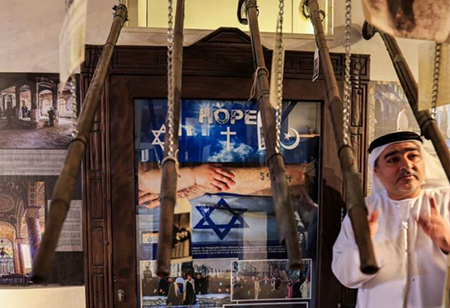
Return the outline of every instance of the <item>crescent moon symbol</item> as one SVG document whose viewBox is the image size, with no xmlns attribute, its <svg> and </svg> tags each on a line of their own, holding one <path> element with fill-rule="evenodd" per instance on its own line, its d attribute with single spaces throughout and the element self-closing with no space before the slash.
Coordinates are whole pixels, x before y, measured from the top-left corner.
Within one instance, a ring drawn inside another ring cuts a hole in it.
<svg viewBox="0 0 450 308">
<path fill-rule="evenodd" d="M 296 139 L 294 143 L 291 145 L 285 145 L 280 141 L 282 147 L 288 150 L 292 150 L 296 148 L 299 144 L 300 140 L 300 137 L 298 131 L 297 131 L 293 128 L 289 128 L 289 130 L 292 130 L 295 134 Z"/>
</svg>

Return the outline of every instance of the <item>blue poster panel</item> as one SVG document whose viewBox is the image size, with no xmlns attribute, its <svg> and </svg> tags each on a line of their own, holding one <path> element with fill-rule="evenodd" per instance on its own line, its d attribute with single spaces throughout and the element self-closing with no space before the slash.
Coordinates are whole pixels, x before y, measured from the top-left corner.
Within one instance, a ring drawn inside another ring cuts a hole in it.
<svg viewBox="0 0 450 308">
<path fill-rule="evenodd" d="M 248 288 L 254 291 L 257 283 L 277 283 L 281 287 L 275 292 L 257 292 L 261 297 L 248 297 L 246 301 L 279 300 L 290 299 L 307 305 L 311 301 L 313 268 L 315 263 L 316 232 L 317 228 L 316 179 L 320 138 L 320 103 L 284 102 L 280 132 L 281 151 L 286 165 L 286 173 L 297 224 L 299 242 L 308 268 L 307 272 L 287 272 L 286 249 L 279 244 L 279 237 L 272 196 L 269 171 L 266 165 L 267 156 L 260 113 L 256 103 L 244 101 L 183 100 L 181 104 L 178 153 L 179 167 L 177 202 L 174 219 L 172 246 L 172 263 L 179 270 L 174 270 L 168 282 L 156 277 L 156 253 L 158 238 L 160 207 L 159 200 L 161 177 L 160 167 L 168 129 L 165 122 L 167 109 L 166 100 L 150 99 L 135 100 L 135 143 L 138 172 L 137 236 L 139 240 L 137 251 L 141 289 L 141 307 L 172 305 L 198 305 L 202 307 L 219 307 L 244 300 L 237 295 L 241 290 L 236 285 L 236 280 L 245 279 Z M 272 268 L 270 274 L 239 271 L 239 277 L 233 277 L 233 268 L 249 269 L 248 265 L 257 261 L 261 268 Z M 300 293 L 300 279 L 302 284 L 308 280 L 309 297 L 293 296 Z M 171 296 L 170 285 L 176 294 L 182 294 L 190 300 L 179 303 Z M 152 287 L 161 284 L 168 287 L 166 291 Z M 194 296 L 190 296 L 191 285 Z"/>
</svg>

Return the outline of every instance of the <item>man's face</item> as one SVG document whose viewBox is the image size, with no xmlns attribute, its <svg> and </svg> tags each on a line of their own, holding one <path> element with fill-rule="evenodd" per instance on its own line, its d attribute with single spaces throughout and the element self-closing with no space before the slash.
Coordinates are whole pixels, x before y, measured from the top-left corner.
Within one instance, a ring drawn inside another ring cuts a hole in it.
<svg viewBox="0 0 450 308">
<path fill-rule="evenodd" d="M 374 173 L 380 180 L 386 189 L 390 198 L 396 200 L 400 200 L 417 196 L 420 192 L 420 190 L 425 174 L 424 164 L 419 146 L 412 142 L 402 142 L 387 146 L 380 155 L 377 161 L 377 165 L 374 169 Z"/>
</svg>

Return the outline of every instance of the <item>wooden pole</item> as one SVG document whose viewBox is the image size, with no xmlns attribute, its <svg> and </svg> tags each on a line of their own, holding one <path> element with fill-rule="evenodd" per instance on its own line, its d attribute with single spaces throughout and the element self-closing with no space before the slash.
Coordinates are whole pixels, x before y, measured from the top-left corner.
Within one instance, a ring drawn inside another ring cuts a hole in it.
<svg viewBox="0 0 450 308">
<path fill-rule="evenodd" d="M 70 203 L 75 189 L 81 166 L 85 153 L 86 144 L 88 144 L 93 121 L 100 102 L 101 94 L 106 77 L 113 52 L 122 28 L 127 18 L 127 9 L 125 5 L 120 4 L 114 7 L 115 12 L 112 25 L 106 42 L 102 51 L 101 57 L 94 73 L 77 126 L 78 134 L 70 144 L 62 171 L 56 183 L 50 206 L 49 215 L 46 225 L 45 232 L 35 260 L 33 266 L 32 281 L 38 283 L 45 281 L 48 278 L 62 227 L 70 207 Z"/>
<path fill-rule="evenodd" d="M 178 171 L 176 156 L 178 149 L 178 135 L 179 125 L 181 92 L 182 70 L 183 38 L 184 8 L 184 0 L 178 0 L 175 19 L 173 53 L 173 101 L 174 105 L 173 112 L 173 130 L 174 134 L 173 138 L 175 159 L 167 159 L 169 150 L 169 145 L 168 134 L 166 133 L 165 147 L 164 148 L 165 158 L 162 165 L 161 198 L 161 206 L 159 230 L 157 250 L 157 275 L 161 277 L 167 277 L 170 273 L 170 264 L 172 252 L 173 223 L 174 209 L 176 202 Z M 169 128 L 169 114 L 166 115 L 166 132 Z"/>
<path fill-rule="evenodd" d="M 269 89 L 268 72 L 265 64 L 258 23 L 256 4 L 256 0 L 247 0 L 246 5 L 247 12 L 250 29 L 254 61 L 257 72 L 256 95 L 261 115 L 265 142 L 267 154 L 267 162 L 269 170 L 273 195 L 275 211 L 281 243 L 285 245 L 289 259 L 290 267 L 294 269 L 302 268 L 302 260 L 297 233 L 297 226 L 294 217 L 294 212 L 291 203 L 289 189 L 286 177 L 284 162 L 282 155 L 275 150 L 276 142 L 276 133 L 274 112 L 269 100 Z M 245 4 L 241 1 L 240 5 Z"/>
<path fill-rule="evenodd" d="M 328 105 L 331 114 L 340 163 L 343 176 L 347 211 L 350 218 L 355 236 L 355 240 L 359 250 L 361 271 L 366 274 L 372 274 L 377 272 L 378 268 L 375 256 L 368 223 L 368 213 L 362 189 L 353 148 L 348 144 L 344 143 L 343 128 L 343 106 L 333 69 L 319 13 L 319 8 L 317 0 L 309 0 L 308 3 L 312 22 L 316 37 L 316 42 L 319 52 L 327 89 L 326 90 Z"/>
<path fill-rule="evenodd" d="M 395 38 L 385 33 L 380 31 L 366 22 L 363 24 L 363 37 L 367 40 L 371 39 L 377 31 L 379 33 L 385 44 L 393 65 L 401 84 L 412 110 L 421 130 L 421 134 L 426 138 L 432 141 L 434 147 L 447 176 L 450 182 L 450 152 L 442 135 L 437 125 L 436 120 L 432 118 L 430 110 L 418 111 L 418 86 L 411 71 Z"/>
</svg>

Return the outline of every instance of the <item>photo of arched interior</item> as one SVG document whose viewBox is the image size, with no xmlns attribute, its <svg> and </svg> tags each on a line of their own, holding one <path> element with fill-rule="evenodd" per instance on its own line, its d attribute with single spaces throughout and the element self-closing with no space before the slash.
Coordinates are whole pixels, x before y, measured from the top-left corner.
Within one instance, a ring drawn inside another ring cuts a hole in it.
<svg viewBox="0 0 450 308">
<path fill-rule="evenodd" d="M 0 182 L 0 284 L 24 284 L 28 283 L 33 261 L 41 242 L 41 235 L 45 229 L 45 187 L 44 182 Z"/>
<path fill-rule="evenodd" d="M 59 88 L 60 83 L 56 75 L 46 77 L 37 75 L 23 74 L 11 74 L 6 78 L 2 78 L 0 84 L 0 148 L 6 149 L 11 148 L 50 148 L 54 149 L 67 147 L 72 132 L 74 107 L 76 107 L 76 95 L 70 91 L 70 84 L 66 84 L 62 92 Z"/>
</svg>

